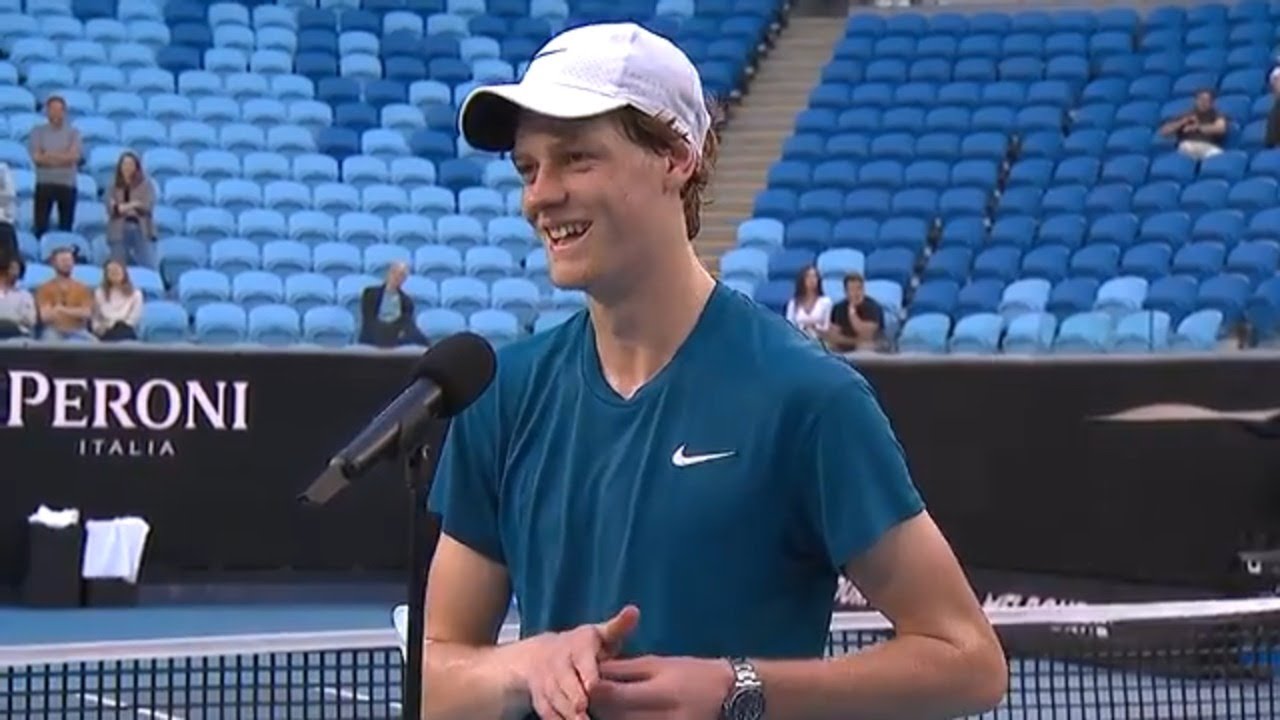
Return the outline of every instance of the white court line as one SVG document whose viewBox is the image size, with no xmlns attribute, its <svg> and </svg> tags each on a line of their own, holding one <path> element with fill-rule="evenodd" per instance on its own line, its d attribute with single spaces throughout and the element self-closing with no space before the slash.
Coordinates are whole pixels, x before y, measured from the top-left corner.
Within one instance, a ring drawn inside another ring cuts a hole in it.
<svg viewBox="0 0 1280 720">
<path fill-rule="evenodd" d="M 80 696 L 91 703 L 97 705 L 103 705 L 107 707 L 116 708 L 120 707 L 122 704 L 108 696 L 101 696 L 90 693 L 80 693 Z"/>
<path fill-rule="evenodd" d="M 321 692 L 329 696 L 335 696 L 345 700 L 354 700 L 360 702 L 374 702 L 375 700 L 367 694 L 345 688 L 338 687 L 322 686 Z M 390 700 L 386 702 L 393 711 L 401 711 L 403 707 L 402 703 L 397 701 Z"/>
<path fill-rule="evenodd" d="M 130 709 L 127 704 L 104 695 L 102 696 L 90 693 L 80 693 L 79 695 L 91 704 L 114 708 Z M 154 720 L 184 720 L 181 716 L 173 715 L 159 711 L 152 710 L 143 708 L 135 709 L 136 714 L 143 717 L 154 718 Z"/>
<path fill-rule="evenodd" d="M 372 702 L 373 698 L 366 694 L 345 688 L 324 686 L 320 689 L 325 695 L 336 696 L 345 700 L 355 700 L 361 702 Z"/>
</svg>

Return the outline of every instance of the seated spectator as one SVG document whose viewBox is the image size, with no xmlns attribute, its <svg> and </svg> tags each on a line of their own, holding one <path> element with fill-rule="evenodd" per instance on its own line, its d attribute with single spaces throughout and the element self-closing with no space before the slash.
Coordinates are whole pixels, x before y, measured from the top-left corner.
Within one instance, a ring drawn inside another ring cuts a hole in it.
<svg viewBox="0 0 1280 720">
<path fill-rule="evenodd" d="M 134 152 L 123 152 L 118 161 L 113 182 L 107 200 L 108 223 L 107 238 L 112 258 L 119 260 L 123 263 L 156 269 L 155 237 L 152 215 L 155 202 L 155 189 L 143 170 L 139 157 Z"/>
<path fill-rule="evenodd" d="M 95 340 L 94 336 L 87 328 L 93 312 L 93 293 L 87 286 L 72 277 L 75 264 L 75 255 L 70 248 L 62 248 L 55 251 L 50 258 L 50 263 L 55 271 L 55 276 L 37 289 L 35 296 L 38 313 L 43 330 L 41 337 L 46 340 Z"/>
<path fill-rule="evenodd" d="M 1228 129 L 1228 119 L 1216 108 L 1214 93 L 1209 90 L 1202 90 L 1196 94 L 1192 110 L 1168 121 L 1159 130 L 1160 134 L 1167 136 L 1175 136 L 1179 141 L 1178 150 L 1198 161 L 1220 154 L 1223 150 L 1222 146 Z"/>
<path fill-rule="evenodd" d="M 1271 71 L 1269 78 L 1271 91 L 1273 96 L 1272 105 L 1268 117 L 1264 145 L 1268 148 L 1280 148 L 1280 66 Z"/>
<path fill-rule="evenodd" d="M 796 277 L 794 292 L 786 307 L 786 319 L 811 338 L 818 339 L 828 330 L 832 305 L 830 298 L 823 294 L 820 275 L 816 267 L 811 265 L 803 269 Z"/>
<path fill-rule="evenodd" d="M 830 313 L 830 328 L 825 337 L 829 348 L 838 352 L 881 349 L 883 341 L 884 309 L 872 298 L 865 294 L 865 280 L 860 274 L 850 273 L 843 279 L 847 298 L 835 304 Z"/>
<path fill-rule="evenodd" d="M 15 228 L 17 191 L 13 175 L 8 165 L 0 161 L 0 267 L 8 268 L 8 262 L 12 259 L 18 258 L 20 254 Z"/>
<path fill-rule="evenodd" d="M 429 342 L 416 326 L 414 302 L 401 288 L 409 270 L 405 264 L 398 262 L 389 267 L 384 285 L 365 288 L 361 298 L 361 329 L 359 342 L 380 347 L 390 347 L 409 344 L 427 346 Z"/>
<path fill-rule="evenodd" d="M 94 334 L 102 341 L 137 340 L 137 329 L 142 317 L 143 307 L 143 294 L 131 284 L 126 266 L 118 260 L 113 259 L 104 264 L 102 284 L 94 292 L 93 316 L 91 325 Z"/>
<path fill-rule="evenodd" d="M 35 302 L 30 292 L 17 286 L 25 270 L 21 259 L 15 255 L 11 260 L 0 267 L 0 339 L 31 336 L 36 323 L 36 313 Z"/>
</svg>

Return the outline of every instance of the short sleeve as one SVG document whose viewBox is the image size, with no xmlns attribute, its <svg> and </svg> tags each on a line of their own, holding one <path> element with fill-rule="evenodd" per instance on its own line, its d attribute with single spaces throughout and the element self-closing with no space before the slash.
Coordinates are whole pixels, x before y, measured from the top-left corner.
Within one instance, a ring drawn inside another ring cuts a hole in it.
<svg viewBox="0 0 1280 720">
<path fill-rule="evenodd" d="M 447 433 L 428 500 L 428 510 L 441 516 L 441 528 L 444 533 L 496 562 L 505 563 L 499 528 L 499 420 L 497 411 L 496 382 L 479 400 L 452 421 Z"/>
<path fill-rule="evenodd" d="M 868 382 L 859 375 L 853 374 L 822 401 L 806 428 L 807 438 L 801 440 L 807 472 L 801 476 L 803 490 L 803 512 L 814 536 L 821 539 L 827 559 L 837 571 L 850 560 L 868 550 L 886 531 L 924 510 L 923 501 L 910 475 L 903 450 Z"/>
</svg>

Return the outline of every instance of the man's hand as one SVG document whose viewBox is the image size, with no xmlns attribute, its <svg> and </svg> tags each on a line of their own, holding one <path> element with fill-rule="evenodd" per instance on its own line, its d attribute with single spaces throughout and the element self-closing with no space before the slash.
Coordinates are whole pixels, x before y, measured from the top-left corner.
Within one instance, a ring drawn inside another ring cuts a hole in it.
<svg viewBox="0 0 1280 720">
<path fill-rule="evenodd" d="M 562 633 L 550 633 L 530 640 L 528 648 L 515 668 L 519 681 L 528 690 L 533 710 L 544 720 L 586 720 L 589 698 L 600 679 L 599 662 L 616 656 L 626 639 L 635 629 L 639 621 L 639 609 L 629 605 L 608 621 L 592 625 L 584 625 Z"/>
<path fill-rule="evenodd" d="M 728 661 L 721 659 L 646 656 L 633 659 L 610 660 L 600 664 L 601 680 L 591 694 L 591 711 L 602 720 L 717 720 L 723 704 L 734 684 L 734 675 Z"/>
</svg>

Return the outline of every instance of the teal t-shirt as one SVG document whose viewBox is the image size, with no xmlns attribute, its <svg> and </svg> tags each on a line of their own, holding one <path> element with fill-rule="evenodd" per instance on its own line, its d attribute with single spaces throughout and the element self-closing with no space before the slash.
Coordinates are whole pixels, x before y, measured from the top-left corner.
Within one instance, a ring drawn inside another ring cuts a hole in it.
<svg viewBox="0 0 1280 720">
<path fill-rule="evenodd" d="M 507 567 L 520 612 L 523 637 L 608 619 L 628 602 L 641 608 L 640 625 L 623 653 L 718 657 L 742 655 L 760 658 L 820 657 L 824 652 L 840 569 L 893 526 L 924 509 L 898 442 L 867 381 L 842 358 L 829 354 L 771 312 L 724 285 L 717 285 L 694 330 L 669 364 L 630 400 L 619 397 L 604 381 L 587 312 L 583 311 L 558 327 L 499 350 L 497 378 L 479 401 L 454 420 L 445 444 L 428 505 L 442 517 L 443 532 Z"/>
</svg>

